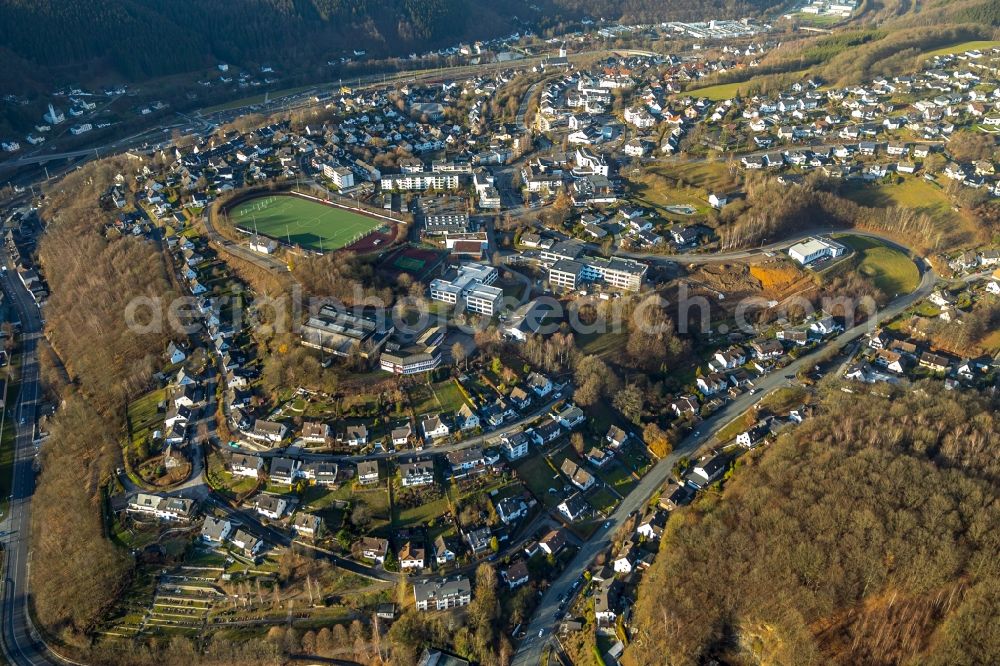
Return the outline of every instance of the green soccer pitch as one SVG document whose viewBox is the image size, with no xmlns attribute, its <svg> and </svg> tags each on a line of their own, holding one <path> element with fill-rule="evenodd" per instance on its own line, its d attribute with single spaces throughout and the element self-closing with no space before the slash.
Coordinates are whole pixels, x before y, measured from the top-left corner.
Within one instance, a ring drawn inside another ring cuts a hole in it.
<svg viewBox="0 0 1000 666">
<path fill-rule="evenodd" d="M 351 244 L 372 231 L 384 225 L 383 221 L 344 209 L 289 195 L 267 195 L 245 200 L 232 207 L 228 213 L 230 222 L 246 231 L 256 233 L 311 250 L 336 250 Z"/>
</svg>

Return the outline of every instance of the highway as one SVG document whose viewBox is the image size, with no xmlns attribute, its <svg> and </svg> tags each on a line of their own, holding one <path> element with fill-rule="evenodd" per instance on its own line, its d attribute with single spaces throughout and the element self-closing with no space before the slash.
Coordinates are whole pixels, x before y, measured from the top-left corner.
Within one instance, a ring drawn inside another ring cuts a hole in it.
<svg viewBox="0 0 1000 666">
<path fill-rule="evenodd" d="M 36 666 L 67 663 L 60 658 L 52 654 L 45 645 L 34 637 L 28 615 L 31 517 L 31 501 L 35 486 L 34 459 L 34 437 L 39 393 L 39 376 L 36 350 L 42 327 L 40 311 L 10 265 L 9 258 L 5 250 L 0 257 L 7 270 L 2 279 L 2 287 L 5 294 L 19 311 L 22 326 L 21 355 L 22 366 L 19 397 L 14 409 L 8 409 L 5 418 L 17 418 L 12 493 L 9 512 L 2 522 L 4 553 L 4 574 L 2 634 L 3 649 L 8 662 L 20 666 Z"/>
<path fill-rule="evenodd" d="M 755 395 L 745 393 L 708 418 L 669 455 L 658 462 L 623 501 L 605 524 L 584 544 L 560 577 L 556 579 L 546 592 L 526 629 L 526 638 L 521 644 L 512 662 L 512 666 L 535 666 L 541 662 L 543 652 L 557 623 L 556 616 L 561 598 L 570 591 L 573 584 L 599 553 L 608 548 L 612 537 L 634 511 L 640 511 L 669 478 L 675 464 L 681 457 L 690 456 L 712 440 L 716 431 L 744 413 L 765 396 L 789 383 L 787 376 L 793 376 L 813 365 L 813 353 L 796 360 L 781 370 L 757 379 Z M 839 351 L 876 327 L 878 322 L 895 317 L 914 303 L 930 295 L 937 279 L 932 269 L 918 258 L 915 262 L 921 271 L 921 281 L 916 291 L 896 299 L 871 320 L 850 328 L 819 349 L 825 351 L 831 349 Z M 546 631 L 542 638 L 537 637 L 540 630 Z"/>
</svg>

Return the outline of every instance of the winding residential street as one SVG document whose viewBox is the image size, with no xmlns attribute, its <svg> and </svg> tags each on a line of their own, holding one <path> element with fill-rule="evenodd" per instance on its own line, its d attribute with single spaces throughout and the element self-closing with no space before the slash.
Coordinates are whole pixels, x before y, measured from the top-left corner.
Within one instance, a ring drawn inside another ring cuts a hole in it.
<svg viewBox="0 0 1000 666">
<path fill-rule="evenodd" d="M 770 393 L 790 383 L 786 376 L 793 376 L 809 367 L 814 361 L 814 354 L 809 354 L 794 361 L 779 372 L 774 372 L 757 380 L 755 395 L 745 393 L 708 418 L 669 455 L 658 462 L 622 502 L 609 519 L 607 528 L 602 527 L 585 543 L 561 575 L 546 592 L 526 629 L 526 638 L 519 648 L 512 663 L 515 666 L 535 666 L 541 662 L 544 649 L 551 639 L 551 629 L 557 625 L 556 616 L 561 598 L 570 592 L 573 584 L 599 553 L 609 547 L 611 538 L 624 523 L 632 512 L 639 511 L 668 479 L 677 461 L 682 457 L 689 456 L 711 440 L 717 431 L 742 414 Z M 879 322 L 893 318 L 914 303 L 930 295 L 934 288 L 937 275 L 919 258 L 916 263 L 921 272 L 921 282 L 916 290 L 895 300 L 870 321 L 852 327 L 824 345 L 822 349 L 840 351 L 875 328 Z M 550 632 L 542 638 L 537 637 L 540 629 Z"/>
<path fill-rule="evenodd" d="M 34 439 L 39 387 L 37 345 L 42 329 L 41 313 L 3 253 L 0 259 L 8 269 L 0 281 L 8 300 L 16 306 L 22 320 L 20 389 L 16 405 L 8 409 L 5 418 L 17 419 L 10 510 L 0 523 L 4 549 L 2 644 L 7 661 L 18 666 L 34 666 L 71 663 L 55 654 L 34 634 L 29 616 L 30 550 L 30 509 L 35 484 L 34 461 Z M 811 353 L 794 361 L 781 371 L 758 378 L 754 394 L 744 393 L 708 418 L 667 456 L 656 463 L 588 541 L 583 542 L 573 560 L 546 592 L 530 622 L 513 663 L 520 666 L 533 666 L 541 662 L 543 652 L 550 641 L 561 598 L 570 593 L 574 583 L 634 511 L 640 511 L 669 477 L 677 460 L 695 452 L 712 440 L 716 432 L 770 393 L 791 383 L 788 378 L 810 367 L 815 358 Z M 489 433 L 419 451 L 393 452 L 352 455 L 319 453 L 297 448 L 260 451 L 248 447 L 232 449 L 265 457 L 292 455 L 306 461 L 329 461 L 344 463 L 393 458 L 405 459 L 460 450 L 481 445 L 529 424 L 555 405 L 555 399 L 519 419 Z M 216 499 L 206 481 L 204 465 L 199 459 L 193 466 L 190 479 L 167 493 L 201 500 L 276 545 L 289 546 L 293 542 L 286 533 L 261 523 L 251 511 L 234 508 Z M 892 318 L 931 293 L 937 280 L 933 271 L 920 257 L 915 259 L 922 278 L 916 291 L 896 298 L 872 320 L 848 329 L 823 346 L 823 350 L 843 351 L 884 320 Z M 664 254 L 618 251 L 614 255 L 653 263 L 700 264 L 744 260 L 783 249 L 822 230 L 801 231 L 779 242 L 753 249 L 711 254 Z M 280 260 L 255 252 L 220 235 L 210 212 L 203 218 L 208 237 L 227 252 L 262 269 L 288 276 L 288 266 Z M 345 559 L 329 551 L 319 551 L 335 565 L 353 573 L 388 582 L 398 581 L 398 575 Z M 98 148 L 26 157 L 3 165 L 13 167 L 59 160 L 98 156 Z M 271 111 L 311 104 L 310 97 L 317 89 L 273 102 Z M 525 115 L 532 95 L 542 82 L 537 82 L 525 91 L 515 120 L 519 128 L 526 129 Z M 99 151 L 120 150 L 138 143 L 148 132 L 102 146 Z M 462 67 L 415 75 L 413 80 L 455 75 L 464 69 L 479 71 L 483 68 Z M 844 229 L 845 234 L 880 239 L 910 254 L 907 249 L 877 233 Z M 526 287 L 524 301 L 531 293 L 531 280 L 517 273 Z M 511 174 L 507 171 L 501 189 L 507 196 Z M 126 476 L 122 481 L 130 491 L 140 490 Z M 585 243 L 588 252 L 601 252 L 597 244 Z"/>
</svg>

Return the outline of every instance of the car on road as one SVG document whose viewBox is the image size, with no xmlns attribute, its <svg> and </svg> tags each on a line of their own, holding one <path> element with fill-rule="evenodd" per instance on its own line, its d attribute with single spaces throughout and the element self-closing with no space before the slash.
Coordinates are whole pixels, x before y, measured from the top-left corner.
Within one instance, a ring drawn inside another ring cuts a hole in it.
<svg viewBox="0 0 1000 666">
<path fill-rule="evenodd" d="M 607 520 L 603 525 L 603 529 L 607 529 L 612 525 L 612 521 L 611 520 Z"/>
<path fill-rule="evenodd" d="M 543 637 L 545 630 L 544 628 L 541 628 L 538 633 L 538 637 L 540 638 Z"/>
</svg>

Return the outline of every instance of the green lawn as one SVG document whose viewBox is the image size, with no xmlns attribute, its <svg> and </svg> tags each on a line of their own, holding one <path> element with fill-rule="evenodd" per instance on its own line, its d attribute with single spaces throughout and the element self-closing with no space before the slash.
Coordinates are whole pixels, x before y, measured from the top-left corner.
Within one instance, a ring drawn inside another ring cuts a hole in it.
<svg viewBox="0 0 1000 666">
<path fill-rule="evenodd" d="M 604 488 L 600 488 L 593 492 L 587 497 L 587 501 L 593 506 L 595 510 L 600 511 L 606 514 L 613 510 L 619 501 L 611 492 Z"/>
<path fill-rule="evenodd" d="M 640 442 L 634 440 L 625 446 L 623 451 L 618 454 L 619 460 L 623 462 L 642 477 L 648 471 L 652 463 L 651 459 L 647 454 L 644 445 Z"/>
<path fill-rule="evenodd" d="M 759 78 L 752 78 L 747 81 L 721 84 L 688 90 L 687 94 L 695 98 L 704 97 L 714 101 L 720 101 L 733 98 L 739 93 L 744 94 L 753 89 L 755 85 L 759 84 Z M 809 70 L 800 70 L 802 71 L 776 74 L 772 76 L 791 77 L 795 75 L 805 76 Z"/>
<path fill-rule="evenodd" d="M 130 441 L 134 443 L 145 437 L 149 440 L 153 430 L 162 427 L 163 419 L 158 411 L 159 403 L 165 399 L 166 389 L 157 389 L 138 398 L 127 406 L 127 417 L 130 430 Z"/>
<path fill-rule="evenodd" d="M 848 19 L 834 15 L 819 15 L 800 12 L 793 15 L 797 20 L 821 26 L 830 26 Z"/>
<path fill-rule="evenodd" d="M 593 333 L 580 334 L 577 338 L 577 342 L 583 354 L 600 356 L 620 350 L 627 340 L 627 333 L 623 331 L 619 332 Z"/>
<path fill-rule="evenodd" d="M 740 185 L 740 175 L 731 172 L 726 164 L 717 162 L 694 162 L 684 164 L 659 164 L 646 168 L 644 172 L 630 177 L 630 199 L 640 205 L 656 208 L 659 216 L 667 220 L 689 223 L 700 221 L 710 209 L 708 199 L 710 192 L 729 192 Z M 677 206 L 686 206 L 695 210 L 693 215 L 685 215 L 668 209 Z"/>
<path fill-rule="evenodd" d="M 873 281 L 877 287 L 890 297 L 900 294 L 910 293 L 916 289 L 920 281 L 919 271 L 911 259 L 904 253 L 876 239 L 852 236 L 839 239 L 859 253 L 858 270 Z"/>
<path fill-rule="evenodd" d="M 808 396 L 808 391 L 804 388 L 800 386 L 782 387 L 767 396 L 760 402 L 761 406 L 766 408 L 772 412 L 779 414 L 796 408 L 803 403 Z"/>
<path fill-rule="evenodd" d="M 565 483 L 564 479 L 552 469 L 541 454 L 536 454 L 523 459 L 514 465 L 518 477 L 529 489 L 538 500 L 550 508 L 556 506 L 560 501 L 562 487 Z M 557 492 L 553 494 L 548 492 L 548 488 L 555 488 Z"/>
<path fill-rule="evenodd" d="M 730 421 L 722 428 L 717 431 L 716 436 L 717 441 L 724 443 L 734 440 L 736 436 L 748 429 L 745 413 Z"/>
<path fill-rule="evenodd" d="M 635 486 L 637 482 L 629 469 L 619 462 L 614 461 L 605 465 L 603 469 L 595 470 L 598 477 L 610 486 L 614 488 L 616 492 L 623 496 L 627 495 Z"/>
<path fill-rule="evenodd" d="M 885 207 L 896 206 L 928 215 L 934 224 L 935 231 L 941 235 L 940 247 L 944 249 L 973 243 L 978 235 L 979 223 L 974 216 L 962 210 L 956 210 L 944 188 L 937 184 L 929 182 L 918 176 L 901 177 L 890 182 L 863 183 L 851 184 L 844 191 L 845 197 L 859 204 L 870 207 Z"/>
<path fill-rule="evenodd" d="M 235 498 L 248 492 L 256 486 L 258 480 L 250 477 L 240 476 L 235 476 L 227 471 L 221 455 L 216 450 L 210 450 L 207 456 L 207 463 L 206 478 L 210 487 L 228 498 Z"/>
<path fill-rule="evenodd" d="M 976 41 L 968 41 L 926 52 L 923 55 L 930 57 L 937 55 L 956 54 L 971 50 L 980 50 L 989 49 L 1000 46 L 1000 41 L 982 40 Z"/>
<path fill-rule="evenodd" d="M 416 385 L 410 392 L 410 400 L 414 410 L 417 415 L 442 412 L 451 413 L 457 412 L 465 403 L 465 399 L 461 391 L 453 380 L 449 379 L 439 383 Z"/>
<path fill-rule="evenodd" d="M 456 384 L 454 380 L 449 379 L 443 382 L 431 385 L 431 389 L 444 412 L 457 412 L 465 403 L 465 398 L 461 391 Z"/>
<path fill-rule="evenodd" d="M 363 490 L 355 489 L 352 493 L 351 498 L 354 503 L 363 502 L 371 511 L 373 518 L 373 522 L 389 523 L 391 518 L 390 511 L 388 493 L 384 485 L 380 485 L 376 488 Z"/>
<path fill-rule="evenodd" d="M 742 88 L 747 88 L 750 82 L 733 82 L 735 83 L 720 84 L 703 88 L 690 90 L 689 93 L 692 97 L 705 97 L 714 101 L 719 101 L 732 98 L 736 96 Z"/>
<path fill-rule="evenodd" d="M 423 525 L 432 519 L 437 519 L 450 509 L 447 495 L 443 495 L 438 499 L 423 503 L 419 506 L 402 509 L 397 506 L 393 505 L 393 528 Z"/>
<path fill-rule="evenodd" d="M 435 413 L 440 410 L 439 404 L 428 383 L 419 383 L 411 386 L 407 391 L 407 397 L 412 408 L 415 414 L 419 417 L 424 414 L 431 413 Z"/>
<path fill-rule="evenodd" d="M 239 228 L 308 249 L 321 251 L 338 249 L 350 244 L 362 236 L 382 226 L 384 222 L 378 219 L 333 206 L 291 195 L 268 195 L 254 198 L 241 202 L 228 211 L 228 219 Z"/>
<path fill-rule="evenodd" d="M 900 177 L 903 182 L 876 182 L 869 184 L 858 182 L 846 190 L 845 196 L 859 204 L 871 207 L 885 207 L 893 205 L 908 208 L 916 208 L 933 215 L 941 212 L 940 208 L 945 207 L 950 213 L 951 207 L 946 194 L 942 188 L 919 177 Z"/>
<path fill-rule="evenodd" d="M 352 494 L 350 484 L 345 484 L 339 488 L 331 489 L 320 486 L 310 486 L 305 489 L 302 496 L 300 508 L 321 517 L 328 532 L 333 533 L 340 529 L 350 509 L 350 502 Z"/>
</svg>

